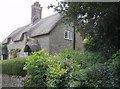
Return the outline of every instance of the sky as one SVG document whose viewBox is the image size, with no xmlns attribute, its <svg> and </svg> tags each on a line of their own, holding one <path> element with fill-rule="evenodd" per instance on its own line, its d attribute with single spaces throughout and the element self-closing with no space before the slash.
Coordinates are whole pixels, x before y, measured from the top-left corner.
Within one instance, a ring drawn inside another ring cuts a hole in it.
<svg viewBox="0 0 120 89">
<path fill-rule="evenodd" d="M 54 10 L 52 9 L 47 9 L 47 6 L 51 4 L 57 4 L 57 1 L 55 0 L 0 0 L 0 42 L 1 42 L 10 34 L 19 27 L 29 24 L 31 21 L 31 4 L 32 6 L 34 2 L 38 1 L 41 5 L 42 8 L 43 6 L 42 14 L 42 18 L 44 18 L 50 15 L 55 14 Z"/>
</svg>

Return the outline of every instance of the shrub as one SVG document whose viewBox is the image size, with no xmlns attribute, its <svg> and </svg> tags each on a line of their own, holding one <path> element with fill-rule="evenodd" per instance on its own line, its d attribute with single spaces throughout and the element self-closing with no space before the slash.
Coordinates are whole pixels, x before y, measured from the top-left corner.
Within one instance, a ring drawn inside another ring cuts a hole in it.
<svg viewBox="0 0 120 89">
<path fill-rule="evenodd" d="M 88 87 L 94 87 L 100 89 L 101 87 L 106 88 L 111 88 L 109 89 L 113 88 L 111 89 L 118 87 L 118 78 L 117 77 L 113 75 L 113 70 L 110 69 L 108 65 L 104 64 L 96 64 L 94 65 L 89 68 L 87 68 L 82 71 L 81 71 L 80 75 L 82 75 L 84 76 L 81 76 L 81 80 L 79 82 L 80 86 L 79 84 L 80 88 L 81 86 Z"/>
<path fill-rule="evenodd" d="M 63 54 L 61 53 L 62 54 L 57 54 L 53 56 L 48 56 L 48 54 L 44 51 L 46 50 L 42 50 L 38 52 L 34 52 L 30 57 L 27 58 L 26 66 L 25 64 L 24 70 L 27 70 L 27 76 L 25 80 L 25 87 L 68 87 L 69 83 L 68 80 L 71 79 L 66 77 L 71 73 L 68 73 L 68 69 L 70 68 L 67 68 L 67 65 L 65 68 L 64 64 L 65 60 L 66 60 L 64 56 L 59 56 Z"/>
<path fill-rule="evenodd" d="M 112 58 L 112 62 L 110 63 L 110 67 L 114 69 L 115 70 L 119 71 L 120 73 L 120 50 L 119 50 L 114 54 L 113 54 Z"/>
<path fill-rule="evenodd" d="M 113 55 L 111 61 L 109 64 L 109 66 L 113 72 L 112 71 L 113 74 L 119 81 L 120 79 L 120 49 L 114 54 Z M 120 86 L 120 81 L 118 82 L 119 88 Z"/>
<path fill-rule="evenodd" d="M 45 50 L 40 50 L 42 51 L 32 53 L 32 55 L 28 57 L 25 65 L 24 70 L 28 71 L 27 72 L 27 76 L 24 82 L 25 82 L 24 86 L 27 87 L 42 87 L 42 88 L 47 86 L 47 82 L 46 84 L 47 80 L 47 76 L 46 73 L 47 75 L 48 64 L 47 63 L 48 59 L 48 55 Z"/>
<path fill-rule="evenodd" d="M 53 56 L 49 57 L 49 65 L 48 80 L 48 86 L 50 87 L 54 87 L 59 88 L 57 87 L 62 88 L 60 87 L 65 88 L 69 88 L 70 87 L 70 83 L 71 79 L 70 75 L 72 75 L 72 65 L 73 65 L 72 61 L 72 57 L 73 55 L 72 54 L 75 53 L 69 50 L 65 50 L 67 51 L 65 52 L 64 52 L 57 54 Z M 66 52 L 67 52 L 71 53 L 68 55 L 66 55 Z"/>
<path fill-rule="evenodd" d="M 80 76 L 80 81 L 78 81 L 79 85 L 77 86 L 82 87 L 80 86 L 89 87 L 96 87 L 98 89 L 102 88 L 100 87 L 108 88 L 112 89 L 119 88 L 120 84 L 119 85 L 120 75 L 120 60 L 119 62 L 120 56 L 120 50 L 118 51 L 113 55 L 112 59 L 109 60 L 103 63 L 97 63 L 92 66 L 88 67 L 86 67 L 86 68 L 79 71 L 79 73 L 81 77 Z"/>
<path fill-rule="evenodd" d="M 56 75 L 58 73 L 57 76 L 54 76 L 54 71 L 53 74 L 52 73 L 50 73 L 51 76 L 53 76 L 50 80 L 53 82 L 50 82 L 50 83 L 53 83 L 53 84 L 55 87 L 65 87 L 65 88 L 69 88 L 69 87 L 95 87 L 96 88 L 106 87 L 106 88 L 109 87 L 109 88 L 115 88 L 115 87 L 118 87 L 118 81 L 119 80 L 118 77 L 114 74 L 116 72 L 116 70 L 114 71 L 115 70 L 110 68 L 109 63 L 108 61 L 106 61 L 104 57 L 103 58 L 101 54 L 98 53 L 92 53 L 92 52 L 84 52 L 84 53 L 81 53 L 77 51 L 73 51 L 73 50 L 67 49 L 62 52 L 51 57 L 51 58 L 54 64 L 51 63 L 51 65 L 54 65 L 56 64 L 59 65 L 59 69 L 57 69 L 57 66 L 52 66 L 51 68 L 54 68 L 55 71 L 57 71 Z M 70 63 L 70 66 L 67 69 L 65 68 L 65 62 L 68 62 L 68 65 Z M 58 70 L 61 71 L 63 69 L 65 71 L 61 73 L 59 73 Z M 118 59 L 119 57 L 118 57 L 118 52 L 117 52 L 117 57 L 114 57 Z M 68 73 L 67 72 L 70 69 L 72 70 Z M 118 67 L 118 64 L 116 65 L 117 66 L 116 68 L 120 68 L 120 67 Z M 53 70 L 51 69 L 51 71 Z M 61 70 L 59 70 L 60 68 Z"/>
<path fill-rule="evenodd" d="M 101 88 L 102 87 L 109 87 L 113 88 L 118 86 L 118 78 L 116 77 L 114 69 L 111 68 L 115 68 L 110 66 L 116 66 L 111 62 L 104 62 L 105 60 L 105 58 L 100 55 L 102 54 L 87 52 L 81 53 L 78 51 L 74 51 L 70 49 L 67 49 L 55 55 L 48 56 L 48 54 L 43 50 L 34 53 L 28 58 L 24 69 L 27 70 L 27 76 L 28 76 L 25 82 L 27 86 L 32 87 L 48 87 L 61 88 L 80 87 L 94 87 L 97 89 Z M 114 67 L 117 68 L 119 67 Z M 117 57 L 118 59 L 118 56 Z"/>
<path fill-rule="evenodd" d="M 2 73 L 5 74 L 12 75 L 25 76 L 26 75 L 26 71 L 24 70 L 23 69 L 26 59 L 24 58 L 14 58 L 16 59 L 4 60 L 0 61 L 2 62 Z"/>
<path fill-rule="evenodd" d="M 2 61 L 0 59 L 0 74 L 2 74 Z"/>
<path fill-rule="evenodd" d="M 55 87 L 66 87 L 64 88 L 74 87 L 83 86 L 82 82 L 83 83 L 85 83 L 81 80 L 86 80 L 87 82 L 87 78 L 90 78 L 88 77 L 87 77 L 89 73 L 95 73 L 96 72 L 95 69 L 96 68 L 98 67 L 104 62 L 105 58 L 101 56 L 101 54 L 89 52 L 86 52 L 82 53 L 78 51 L 74 51 L 70 49 L 65 49 L 64 51 L 60 52 L 60 53 L 50 57 L 50 58 L 52 62 L 52 63 L 49 64 L 53 67 L 51 67 L 49 68 L 50 72 L 49 74 L 53 77 L 49 77 L 50 83 Z M 57 72 L 55 73 L 56 72 L 52 72 L 51 74 L 52 69 L 55 69 L 53 70 Z M 90 72 L 91 68 L 94 71 Z M 57 75 L 55 77 L 54 73 Z M 55 66 L 55 65 L 59 65 L 60 66 Z M 90 83 L 89 85 L 91 86 Z M 95 74 L 91 74 L 93 75 Z M 81 81 L 81 85 L 80 83 Z"/>
</svg>

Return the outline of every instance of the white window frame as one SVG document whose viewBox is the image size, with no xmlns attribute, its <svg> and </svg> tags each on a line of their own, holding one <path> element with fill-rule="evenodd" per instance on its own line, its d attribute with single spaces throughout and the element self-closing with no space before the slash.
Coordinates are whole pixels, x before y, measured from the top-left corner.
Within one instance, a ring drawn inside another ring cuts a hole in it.
<svg viewBox="0 0 120 89">
<path fill-rule="evenodd" d="M 73 40 L 73 35 L 72 31 L 66 30 L 64 32 L 64 39 L 71 40 Z M 67 37 L 66 35 L 67 32 Z"/>
</svg>

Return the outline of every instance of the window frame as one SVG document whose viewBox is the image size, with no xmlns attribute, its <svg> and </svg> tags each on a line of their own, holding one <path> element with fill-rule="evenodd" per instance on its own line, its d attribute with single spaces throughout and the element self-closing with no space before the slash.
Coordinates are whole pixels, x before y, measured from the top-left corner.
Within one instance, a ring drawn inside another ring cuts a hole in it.
<svg viewBox="0 0 120 89">
<path fill-rule="evenodd" d="M 73 32 L 69 30 L 65 30 L 64 33 L 64 39 L 69 40 L 73 40 Z M 66 38 L 66 34 L 67 32 L 67 36 Z"/>
</svg>

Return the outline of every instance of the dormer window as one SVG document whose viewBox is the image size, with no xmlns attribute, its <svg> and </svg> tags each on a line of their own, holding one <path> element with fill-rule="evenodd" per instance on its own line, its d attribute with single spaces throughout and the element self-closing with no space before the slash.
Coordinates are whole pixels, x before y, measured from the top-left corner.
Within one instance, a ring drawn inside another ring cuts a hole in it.
<svg viewBox="0 0 120 89">
<path fill-rule="evenodd" d="M 28 39 L 31 37 L 27 36 L 27 40 Z"/>
<path fill-rule="evenodd" d="M 13 44 L 14 42 L 12 38 L 8 38 L 8 40 L 9 44 Z"/>
<path fill-rule="evenodd" d="M 12 38 L 10 44 L 13 44 L 14 42 L 12 40 Z"/>
<path fill-rule="evenodd" d="M 64 35 L 64 39 L 71 40 L 73 39 L 72 32 L 72 31 L 65 30 Z"/>
<path fill-rule="evenodd" d="M 24 36 L 26 39 L 29 39 L 28 33 L 26 32 L 25 31 Z"/>
</svg>

